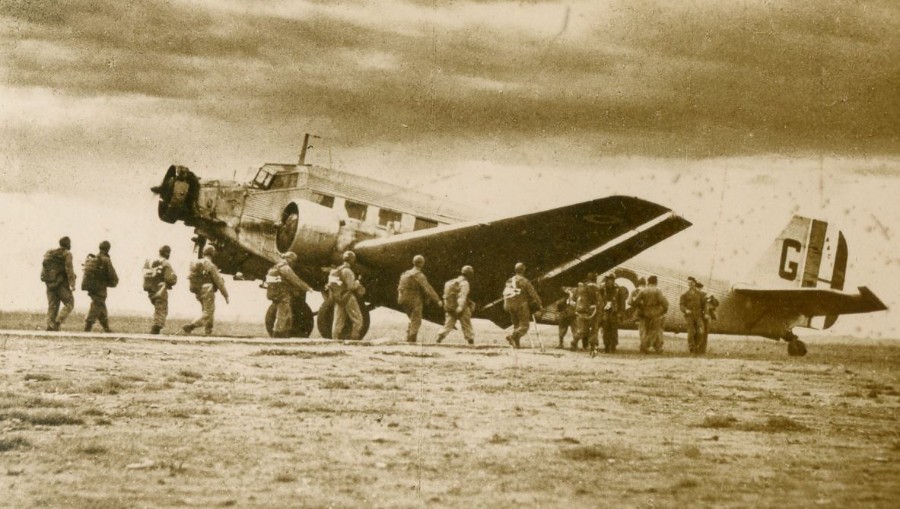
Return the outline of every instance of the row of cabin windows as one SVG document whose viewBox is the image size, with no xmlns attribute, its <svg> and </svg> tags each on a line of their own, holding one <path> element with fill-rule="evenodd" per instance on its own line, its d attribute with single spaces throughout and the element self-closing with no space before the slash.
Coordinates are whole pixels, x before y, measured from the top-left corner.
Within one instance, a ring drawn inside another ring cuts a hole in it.
<svg viewBox="0 0 900 509">
<path fill-rule="evenodd" d="M 402 222 L 402 213 L 388 209 L 381 208 L 379 211 L 378 224 L 384 227 L 399 230 L 399 226 Z M 345 209 L 348 217 L 354 219 L 361 221 L 365 221 L 367 216 L 368 208 L 366 204 L 345 200 Z M 335 197 L 318 193 L 313 193 L 313 197 L 316 203 L 326 207 L 333 208 L 335 204 Z M 439 222 L 418 217 L 415 217 L 414 230 L 420 230 L 437 227 Z"/>
</svg>

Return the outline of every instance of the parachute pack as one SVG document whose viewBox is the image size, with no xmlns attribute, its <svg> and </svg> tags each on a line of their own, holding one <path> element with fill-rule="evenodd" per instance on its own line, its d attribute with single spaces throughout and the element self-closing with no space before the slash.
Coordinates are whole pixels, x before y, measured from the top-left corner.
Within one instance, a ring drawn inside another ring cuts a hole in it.
<svg viewBox="0 0 900 509">
<path fill-rule="evenodd" d="M 188 278 L 189 280 L 189 291 L 196 294 L 200 293 L 204 284 L 211 283 L 212 280 L 202 260 L 193 260 L 190 265 L 190 269 Z"/>
<path fill-rule="evenodd" d="M 457 303 L 460 291 L 460 277 L 445 281 L 443 293 L 444 309 L 447 311 L 455 311 L 457 308 Z"/>
<path fill-rule="evenodd" d="M 88 254 L 83 264 L 83 276 L 81 289 L 85 291 L 94 291 L 105 287 L 105 274 L 104 267 L 99 257 L 92 254 Z"/>
<path fill-rule="evenodd" d="M 160 285 L 164 284 L 164 273 L 163 266 L 160 260 L 156 259 L 154 260 L 146 259 L 142 272 L 143 276 L 143 291 L 154 292 L 160 290 Z"/>
<path fill-rule="evenodd" d="M 65 259 L 65 253 L 63 248 L 58 248 L 49 250 L 45 253 L 42 264 L 41 281 L 51 285 L 58 284 L 64 277 L 66 268 Z"/>
</svg>

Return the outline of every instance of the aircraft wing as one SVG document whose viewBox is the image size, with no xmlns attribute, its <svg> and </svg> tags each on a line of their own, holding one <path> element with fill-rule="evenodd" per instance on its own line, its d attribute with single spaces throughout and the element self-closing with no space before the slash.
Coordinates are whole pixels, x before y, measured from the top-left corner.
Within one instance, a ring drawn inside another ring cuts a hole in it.
<svg viewBox="0 0 900 509">
<path fill-rule="evenodd" d="M 866 287 L 859 287 L 857 295 L 831 289 L 807 288 L 783 289 L 767 289 L 745 288 L 738 287 L 734 289 L 734 294 L 768 306 L 795 311 L 808 317 L 819 316 L 834 316 L 844 314 L 855 314 L 886 310 L 887 306 L 870 290 Z"/>
<path fill-rule="evenodd" d="M 633 197 L 612 196 L 544 211 L 486 221 L 466 222 L 360 242 L 353 247 L 359 262 L 385 277 L 396 277 L 410 266 L 413 255 L 422 254 L 426 259 L 425 273 L 436 289 L 446 280 L 456 276 L 463 265 L 471 265 L 475 270 L 471 297 L 480 308 L 475 316 L 490 319 L 502 327 L 509 323 L 509 318 L 496 303 L 501 296 L 504 283 L 511 276 L 515 262 L 524 262 L 528 268 L 527 275 L 532 279 L 538 292 L 548 302 L 562 295 L 560 286 L 576 283 L 588 272 L 608 270 L 666 238 L 690 226 L 689 222 L 677 216 L 669 208 Z"/>
</svg>

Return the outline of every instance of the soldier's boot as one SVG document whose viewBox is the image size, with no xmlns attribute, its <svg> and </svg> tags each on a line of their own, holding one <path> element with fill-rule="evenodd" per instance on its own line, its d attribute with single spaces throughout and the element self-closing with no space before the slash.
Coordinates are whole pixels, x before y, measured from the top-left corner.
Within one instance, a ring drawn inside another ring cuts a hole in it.
<svg viewBox="0 0 900 509">
<path fill-rule="evenodd" d="M 161 333 L 162 327 L 161 327 L 157 325 L 154 325 L 151 327 L 150 334 L 155 335 L 157 335 Z"/>
<path fill-rule="evenodd" d="M 514 347 L 516 347 L 516 344 L 514 340 L 512 335 L 509 335 L 505 338 L 509 344 Z"/>
<path fill-rule="evenodd" d="M 406 341 L 409 343 L 416 343 L 417 339 L 417 336 L 415 335 L 408 334 L 407 337 Z"/>
<path fill-rule="evenodd" d="M 84 332 L 92 332 L 93 322 L 90 322 L 86 321 L 84 325 Z"/>
<path fill-rule="evenodd" d="M 578 341 L 579 340 L 575 339 L 571 342 L 570 346 L 570 350 L 574 352 L 575 351 L 577 351 L 578 347 Z"/>
<path fill-rule="evenodd" d="M 592 358 L 596 357 L 598 349 L 593 345 L 591 345 L 590 350 L 590 357 Z"/>
<path fill-rule="evenodd" d="M 107 321 L 102 321 L 100 322 L 104 333 L 110 333 L 112 332 Z"/>
<path fill-rule="evenodd" d="M 516 349 L 520 349 L 521 347 L 520 342 L 520 338 L 518 337 L 514 337 L 514 346 Z"/>
<path fill-rule="evenodd" d="M 474 339 L 469 339 L 468 338 L 467 343 L 470 345 L 474 345 Z"/>
<path fill-rule="evenodd" d="M 560 348 L 560 349 L 564 348 L 564 338 L 562 337 L 559 338 L 559 343 L 558 348 Z"/>
<path fill-rule="evenodd" d="M 182 333 L 188 335 L 192 334 L 194 327 L 192 324 L 187 324 L 182 327 Z"/>
<path fill-rule="evenodd" d="M 49 331 L 59 331 L 60 329 L 60 322 L 56 321 L 54 321 L 47 326 L 46 330 Z"/>
<path fill-rule="evenodd" d="M 438 334 L 438 335 L 435 341 L 438 345 L 439 344 L 444 340 L 446 336 L 443 334 Z"/>
</svg>

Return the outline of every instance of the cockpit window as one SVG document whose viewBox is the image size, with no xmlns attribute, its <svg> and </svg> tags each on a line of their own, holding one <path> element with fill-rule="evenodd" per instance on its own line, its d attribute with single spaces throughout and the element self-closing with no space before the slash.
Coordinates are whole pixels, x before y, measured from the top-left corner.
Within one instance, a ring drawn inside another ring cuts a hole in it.
<svg viewBox="0 0 900 509">
<path fill-rule="evenodd" d="M 399 224 L 401 222 L 402 214 L 398 212 L 387 209 L 381 209 L 379 212 L 379 224 L 382 226 L 387 226 L 391 223 L 395 223 Z"/>
<path fill-rule="evenodd" d="M 293 173 L 280 173 L 275 176 L 272 186 L 273 189 L 282 189 L 293 188 L 297 186 L 297 183 L 299 174 L 295 172 Z"/>
<path fill-rule="evenodd" d="M 345 204 L 345 208 L 349 217 L 357 220 L 364 221 L 366 217 L 367 207 L 366 205 L 354 202 L 348 200 Z"/>
<path fill-rule="evenodd" d="M 435 221 L 418 217 L 416 217 L 415 221 L 414 230 L 418 231 L 419 230 L 427 229 L 437 227 L 438 223 Z"/>
<path fill-rule="evenodd" d="M 252 187 L 258 189 L 269 189 L 272 183 L 274 176 L 275 175 L 266 170 L 261 168 L 257 173 L 252 183 Z"/>
</svg>

